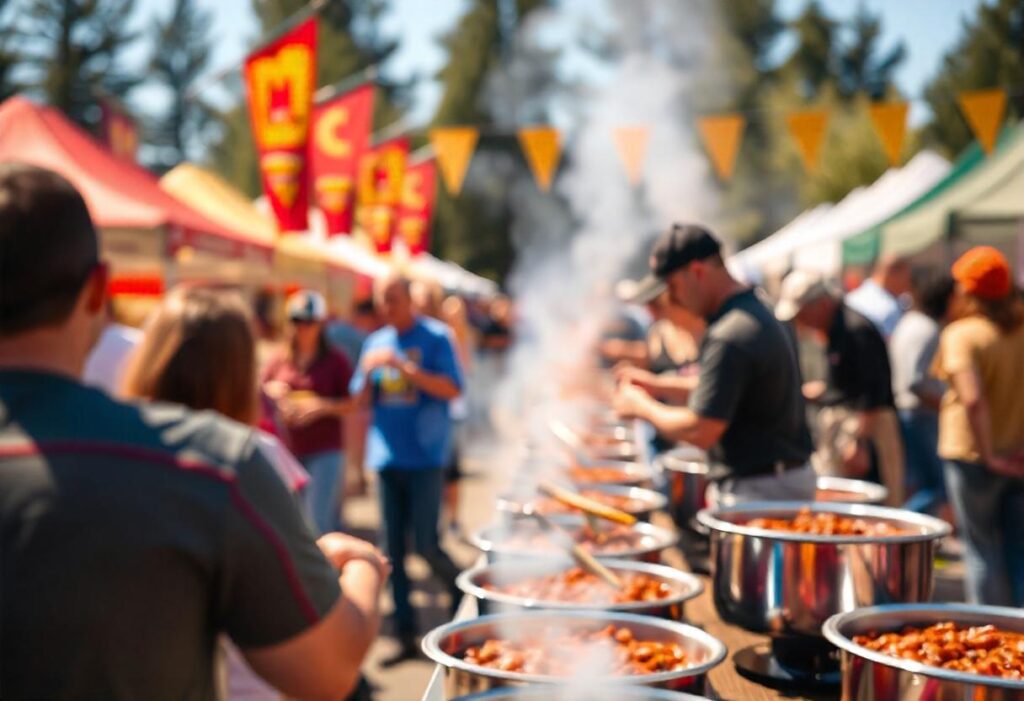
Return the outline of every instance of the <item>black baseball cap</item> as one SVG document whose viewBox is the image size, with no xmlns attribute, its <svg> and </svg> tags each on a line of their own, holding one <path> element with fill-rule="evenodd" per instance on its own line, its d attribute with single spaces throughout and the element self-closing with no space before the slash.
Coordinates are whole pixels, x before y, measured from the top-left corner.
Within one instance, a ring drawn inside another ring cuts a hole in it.
<svg viewBox="0 0 1024 701">
<path fill-rule="evenodd" d="M 633 303 L 644 304 L 652 302 L 666 289 L 665 281 L 671 273 L 694 261 L 706 259 L 720 254 L 721 244 L 706 228 L 695 224 L 673 224 L 671 228 L 660 236 L 653 246 L 650 261 L 651 272 L 637 283 L 629 301 Z"/>
</svg>

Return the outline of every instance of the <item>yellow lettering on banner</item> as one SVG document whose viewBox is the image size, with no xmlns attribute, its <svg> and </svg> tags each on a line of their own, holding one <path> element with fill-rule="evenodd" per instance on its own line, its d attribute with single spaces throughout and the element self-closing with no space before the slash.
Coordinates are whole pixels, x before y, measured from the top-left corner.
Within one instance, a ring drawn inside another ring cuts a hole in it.
<svg viewBox="0 0 1024 701">
<path fill-rule="evenodd" d="M 723 114 L 704 117 L 698 120 L 698 130 L 702 141 L 716 173 L 724 182 L 732 178 L 746 120 L 740 114 Z"/>
<path fill-rule="evenodd" d="M 453 195 L 457 195 L 461 190 L 467 170 L 479 136 L 479 130 L 473 127 L 445 127 L 432 129 L 429 134 L 430 142 L 434 150 L 446 189 Z"/>
<path fill-rule="evenodd" d="M 316 123 L 314 138 L 318 148 L 326 155 L 336 158 L 349 158 L 352 154 L 352 144 L 350 140 L 338 136 L 338 129 L 347 125 L 350 116 L 348 108 L 338 105 L 327 109 L 322 113 Z"/>
<path fill-rule="evenodd" d="M 869 109 L 869 113 L 890 165 L 895 166 L 899 165 L 906 129 L 906 124 L 908 109 L 908 103 L 904 102 L 873 103 Z"/>
<path fill-rule="evenodd" d="M 828 110 L 799 110 L 790 113 L 786 118 L 787 126 L 806 170 L 812 173 L 818 170 L 821 149 L 827 129 L 829 118 Z"/>
<path fill-rule="evenodd" d="M 306 134 L 309 104 L 307 99 L 299 99 L 311 95 L 312 69 L 311 53 L 306 46 L 292 45 L 283 48 L 274 56 L 263 57 L 255 60 L 249 66 L 251 79 L 256 138 L 264 149 L 302 147 Z M 275 100 L 284 100 L 286 112 L 282 114 L 279 109 L 273 109 Z"/>
<path fill-rule="evenodd" d="M 550 127 L 532 127 L 519 130 L 518 137 L 528 164 L 540 189 L 545 192 L 549 191 L 560 156 L 560 140 L 558 131 Z"/>
<path fill-rule="evenodd" d="M 617 127 L 614 131 L 613 136 L 619 156 L 625 169 L 628 180 L 632 185 L 636 185 L 640 182 L 642 175 L 642 170 L 650 135 L 650 128 L 642 125 Z"/>
<path fill-rule="evenodd" d="M 423 172 L 416 170 L 409 171 L 407 170 L 404 175 L 401 202 L 402 206 L 409 209 L 421 210 L 425 208 L 427 203 L 422 191 L 423 181 Z"/>
<path fill-rule="evenodd" d="M 1005 114 L 1007 99 L 1006 91 L 1001 89 L 992 89 L 962 92 L 958 96 L 958 103 L 972 132 L 978 140 L 985 152 L 989 155 L 994 149 Z"/>
</svg>

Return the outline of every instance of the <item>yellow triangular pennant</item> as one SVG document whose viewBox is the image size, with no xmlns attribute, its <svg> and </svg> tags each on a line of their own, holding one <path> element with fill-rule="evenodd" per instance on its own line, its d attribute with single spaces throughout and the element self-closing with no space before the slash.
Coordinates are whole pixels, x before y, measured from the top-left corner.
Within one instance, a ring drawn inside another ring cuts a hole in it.
<svg viewBox="0 0 1024 701">
<path fill-rule="evenodd" d="M 1006 90 L 1000 89 L 988 89 L 963 92 L 958 95 L 958 102 L 971 129 L 986 153 L 991 153 L 995 146 L 1005 113 L 1007 98 Z"/>
<path fill-rule="evenodd" d="M 829 114 L 827 110 L 813 110 L 800 110 L 792 112 L 786 117 L 787 126 L 793 138 L 806 170 L 810 172 L 817 172 L 821 148 L 826 132 L 829 119 Z"/>
<path fill-rule="evenodd" d="M 614 131 L 613 136 L 618 153 L 621 159 L 629 181 L 633 186 L 641 181 L 643 165 L 650 136 L 650 128 L 642 125 L 617 127 Z"/>
<path fill-rule="evenodd" d="M 560 142 L 558 130 L 550 127 L 527 127 L 519 130 L 518 135 L 519 140 L 529 166 L 540 189 L 545 192 L 549 191 L 560 154 Z"/>
<path fill-rule="evenodd" d="M 909 106 L 907 102 L 873 103 L 869 108 L 869 113 L 890 165 L 895 166 L 900 165 L 902 148 L 906 130 L 906 121 Z"/>
<path fill-rule="evenodd" d="M 704 117 L 698 120 L 698 130 L 702 141 L 718 177 L 725 181 L 730 180 L 733 174 L 741 140 L 746 121 L 744 117 L 738 114 L 724 114 Z"/>
<path fill-rule="evenodd" d="M 445 186 L 450 194 L 457 195 L 461 190 L 467 170 L 479 136 L 479 129 L 472 127 L 446 127 L 431 129 L 429 135 L 429 139 L 435 153 Z"/>
</svg>

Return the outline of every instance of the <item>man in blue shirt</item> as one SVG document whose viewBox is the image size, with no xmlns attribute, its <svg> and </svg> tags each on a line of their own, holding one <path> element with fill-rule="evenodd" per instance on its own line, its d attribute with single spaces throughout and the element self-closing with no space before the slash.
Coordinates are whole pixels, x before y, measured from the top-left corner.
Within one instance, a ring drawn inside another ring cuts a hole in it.
<svg viewBox="0 0 1024 701">
<path fill-rule="evenodd" d="M 392 578 L 396 631 L 401 647 L 397 655 L 387 662 L 394 663 L 417 656 L 415 615 L 409 601 L 410 584 L 404 565 L 407 538 L 411 535 L 415 551 L 427 561 L 431 569 L 451 593 L 453 610 L 460 595 L 454 581 L 460 571 L 440 545 L 438 532 L 444 468 L 453 434 L 448 403 L 462 392 L 462 378 L 449 328 L 439 321 L 414 315 L 408 280 L 398 275 L 380 280 L 375 289 L 375 301 L 386 325 L 367 338 L 350 388 L 353 395 L 358 395 L 372 407 L 373 417 L 368 436 L 366 461 L 369 468 L 377 471 L 382 522 L 382 545 L 394 567 Z"/>
</svg>

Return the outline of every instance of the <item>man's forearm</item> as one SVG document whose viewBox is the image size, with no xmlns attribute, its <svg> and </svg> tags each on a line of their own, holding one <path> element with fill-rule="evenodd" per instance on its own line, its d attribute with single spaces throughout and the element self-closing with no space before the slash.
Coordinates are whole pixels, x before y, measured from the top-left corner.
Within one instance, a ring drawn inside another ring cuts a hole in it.
<svg viewBox="0 0 1024 701">
<path fill-rule="evenodd" d="M 698 376 L 673 375 L 658 375 L 655 380 L 651 382 L 650 390 L 654 394 L 664 400 L 679 404 L 683 404 L 687 402 L 692 391 L 697 387 Z"/>
<path fill-rule="evenodd" d="M 675 441 L 684 442 L 690 442 L 698 426 L 699 420 L 697 415 L 686 407 L 669 406 L 649 398 L 643 405 L 641 416 L 654 426 L 661 435 Z"/>
<path fill-rule="evenodd" d="M 417 388 L 425 393 L 437 398 L 445 400 L 452 400 L 460 395 L 460 387 L 446 375 L 429 373 L 418 367 L 411 367 L 406 370 L 406 375 Z"/>
</svg>

